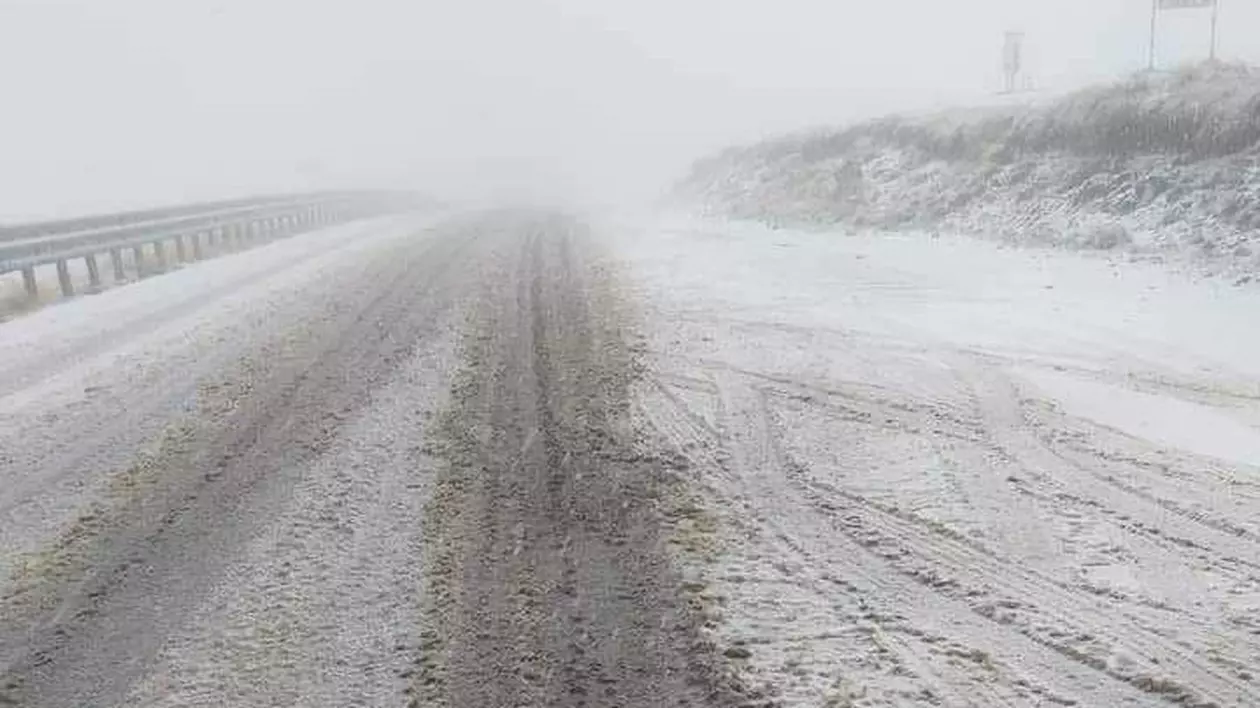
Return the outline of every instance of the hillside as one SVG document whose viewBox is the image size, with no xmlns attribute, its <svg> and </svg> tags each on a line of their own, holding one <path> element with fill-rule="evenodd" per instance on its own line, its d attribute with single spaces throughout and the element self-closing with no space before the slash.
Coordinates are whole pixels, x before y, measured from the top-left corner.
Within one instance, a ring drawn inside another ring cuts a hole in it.
<svg viewBox="0 0 1260 708">
<path fill-rule="evenodd" d="M 1260 71 L 1242 65 L 1201 65 L 1172 74 L 1136 76 L 1116 84 L 1092 88 L 1030 106 L 950 111 L 922 117 L 889 117 L 838 129 L 821 129 L 731 149 L 697 163 L 677 190 L 677 198 L 709 215 L 756 219 L 777 224 L 839 224 L 855 228 L 949 230 L 1015 243 L 1132 251 L 1186 257 L 1214 271 L 1244 275 L 1260 270 Z"/>
</svg>

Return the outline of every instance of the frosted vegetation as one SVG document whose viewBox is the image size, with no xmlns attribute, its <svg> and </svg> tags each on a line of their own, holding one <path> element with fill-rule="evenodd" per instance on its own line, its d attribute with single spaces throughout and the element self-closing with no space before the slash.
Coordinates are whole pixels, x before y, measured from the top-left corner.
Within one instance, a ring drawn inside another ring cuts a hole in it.
<svg viewBox="0 0 1260 708">
<path fill-rule="evenodd" d="M 1194 263 L 1201 268 L 1248 279 L 1260 266 L 1260 72 L 1238 65 L 1206 64 L 1170 74 L 1143 75 L 1030 105 L 952 111 L 924 116 L 893 116 L 842 128 L 816 130 L 731 149 L 697 163 L 678 189 L 679 196 L 710 214 L 762 220 L 773 224 L 836 223 L 857 228 L 951 230 L 1014 243 L 1125 250 Z"/>
</svg>

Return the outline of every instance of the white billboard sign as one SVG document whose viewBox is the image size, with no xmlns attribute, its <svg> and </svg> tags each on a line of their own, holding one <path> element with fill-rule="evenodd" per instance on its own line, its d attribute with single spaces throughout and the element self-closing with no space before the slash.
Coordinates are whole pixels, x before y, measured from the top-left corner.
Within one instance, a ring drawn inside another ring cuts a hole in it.
<svg viewBox="0 0 1260 708">
<path fill-rule="evenodd" d="M 1217 57 L 1217 33 L 1220 11 L 1220 0 L 1155 0 L 1152 4 L 1150 24 L 1150 41 L 1148 70 L 1154 71 L 1156 64 L 1156 36 L 1159 14 L 1161 10 L 1199 9 L 1211 9 L 1211 47 L 1209 57 L 1211 61 L 1215 61 Z"/>
</svg>

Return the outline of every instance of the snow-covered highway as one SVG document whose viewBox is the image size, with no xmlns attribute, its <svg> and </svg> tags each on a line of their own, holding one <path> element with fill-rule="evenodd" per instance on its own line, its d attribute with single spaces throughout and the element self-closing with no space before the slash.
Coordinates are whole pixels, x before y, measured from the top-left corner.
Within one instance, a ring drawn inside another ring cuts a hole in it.
<svg viewBox="0 0 1260 708">
<path fill-rule="evenodd" d="M 0 701 L 24 706 L 751 705 L 820 706 L 1258 706 L 1260 698 L 1260 406 L 1260 294 L 1214 281 L 1192 281 L 1155 265 L 927 236 L 776 231 L 748 224 L 682 221 L 589 224 L 551 212 L 507 212 L 379 218 L 312 232 L 0 323 Z"/>
</svg>

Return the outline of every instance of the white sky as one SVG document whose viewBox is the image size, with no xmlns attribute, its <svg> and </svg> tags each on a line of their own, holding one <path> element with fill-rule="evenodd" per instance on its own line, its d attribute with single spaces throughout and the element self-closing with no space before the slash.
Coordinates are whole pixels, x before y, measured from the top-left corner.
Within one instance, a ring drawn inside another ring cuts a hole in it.
<svg viewBox="0 0 1260 708">
<path fill-rule="evenodd" d="M 646 196 L 676 177 L 694 156 L 731 142 L 820 123 L 838 123 L 889 111 L 982 101 L 999 86 L 1002 31 L 1012 27 L 1026 31 L 1030 65 L 1038 86 L 1061 88 L 1145 66 L 1150 0 L 0 0 L 0 219 L 14 220 L 259 192 L 347 186 L 415 186 L 446 197 L 613 199 Z M 1222 57 L 1260 60 L 1260 2 L 1222 0 Z M 1161 29 L 1162 61 L 1169 65 L 1206 54 L 1209 12 L 1167 13 Z"/>
</svg>

